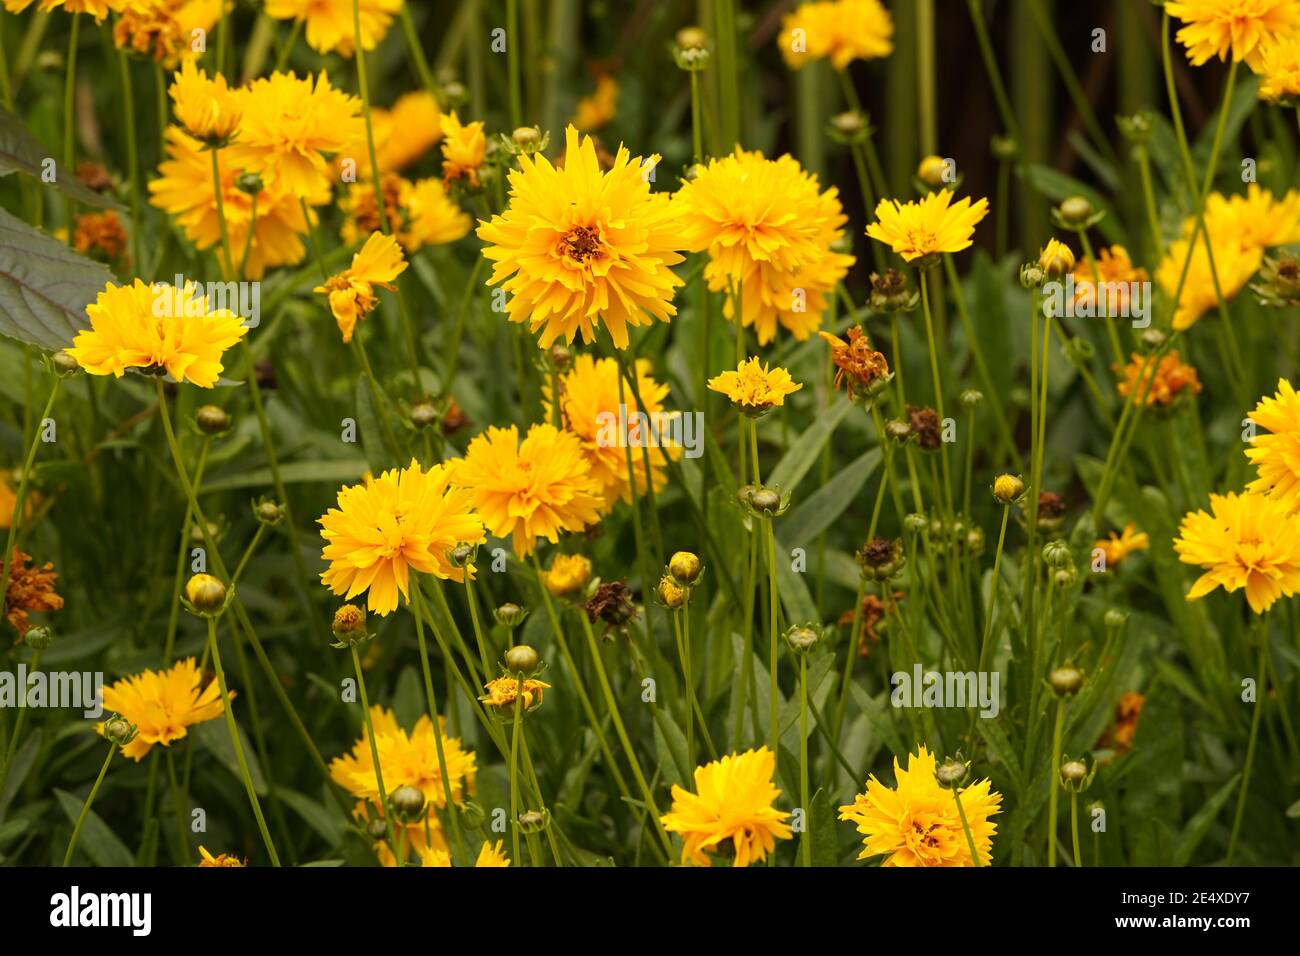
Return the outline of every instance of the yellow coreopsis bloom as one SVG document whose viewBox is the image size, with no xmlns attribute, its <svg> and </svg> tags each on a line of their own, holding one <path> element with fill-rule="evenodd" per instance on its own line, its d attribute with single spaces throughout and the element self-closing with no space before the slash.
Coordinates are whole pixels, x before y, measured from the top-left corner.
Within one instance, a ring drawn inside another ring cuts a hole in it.
<svg viewBox="0 0 1300 956">
<path fill-rule="evenodd" d="M 195 59 L 204 51 L 195 49 L 196 31 L 209 32 L 221 17 L 224 0 L 127 0 L 113 28 L 114 42 L 118 47 L 151 57 L 169 70 L 183 59 Z"/>
<path fill-rule="evenodd" d="M 936 760 L 923 744 L 915 755 L 910 755 L 907 771 L 894 758 L 896 789 L 889 789 L 873 776 L 867 782 L 866 792 L 857 795 L 853 804 L 840 807 L 840 819 L 853 821 L 864 838 L 864 848 L 857 859 L 885 855 L 884 867 L 966 867 L 974 865 L 953 792 L 940 786 L 935 777 Z M 960 789 L 962 805 L 981 866 L 988 864 L 997 825 L 989 819 L 1000 811 L 1001 795 L 991 791 L 988 779 Z"/>
<path fill-rule="evenodd" d="M 93 16 L 97 24 L 102 22 L 110 12 L 119 12 L 134 0 L 4 0 L 4 6 L 7 11 L 13 13 L 21 13 L 34 3 L 38 2 L 38 11 L 47 12 L 62 8 L 69 13 L 84 13 Z"/>
<path fill-rule="evenodd" d="M 1293 36 L 1265 47 L 1261 53 L 1258 71 L 1263 77 L 1257 92 L 1261 99 L 1270 102 L 1288 104 L 1300 95 L 1300 36 Z"/>
<path fill-rule="evenodd" d="M 321 53 L 336 52 L 345 57 L 351 57 L 355 49 L 355 38 L 353 0 L 266 0 L 265 11 L 268 15 L 280 19 L 293 19 L 306 24 L 305 36 L 309 46 Z M 364 51 L 372 50 L 383 38 L 390 26 L 393 16 L 401 10 L 402 0 L 359 0 L 357 12 L 360 20 L 361 45 Z"/>
<path fill-rule="evenodd" d="M 281 185 L 264 186 L 256 198 L 256 217 L 253 213 L 253 196 L 238 187 L 241 169 L 231 158 L 229 149 L 219 150 L 218 163 L 222 200 L 219 213 L 210 155 L 202 144 L 175 126 L 166 131 L 167 159 L 159 165 L 159 176 L 149 181 L 150 203 L 175 217 L 187 238 L 201 250 L 220 247 L 223 214 L 234 266 L 238 270 L 246 247 L 248 252 L 243 278 L 260 280 L 268 268 L 299 263 L 305 258 L 306 249 L 302 238 L 309 226 L 299 200 Z M 326 202 L 330 195 L 327 187 L 307 200 L 313 204 Z M 250 227 L 254 233 L 248 245 Z"/>
<path fill-rule="evenodd" d="M 484 842 L 475 863 L 475 867 L 510 867 L 510 862 L 504 851 L 504 840 L 498 840 L 495 845 Z M 448 868 L 452 866 L 451 857 L 449 851 L 430 848 L 424 848 L 419 853 L 422 867 Z"/>
<path fill-rule="evenodd" d="M 1086 258 L 1079 259 L 1074 267 L 1075 294 L 1076 302 L 1090 301 L 1095 302 L 1100 314 L 1123 316 L 1128 314 L 1130 284 L 1146 282 L 1148 278 L 1147 270 L 1134 266 L 1126 249 L 1118 244 L 1100 249 L 1090 265 Z M 1099 297 L 1094 282 L 1094 268 L 1096 279 L 1102 284 L 1103 292 Z"/>
<path fill-rule="evenodd" d="M 396 289 L 392 283 L 408 266 L 401 249 L 392 236 L 375 232 L 355 255 L 349 268 L 329 278 L 325 284 L 314 289 L 315 293 L 327 295 L 331 311 L 337 322 L 345 343 L 350 342 L 357 322 L 371 312 L 378 302 L 374 290 L 376 286 L 392 291 Z"/>
<path fill-rule="evenodd" d="M 561 337 L 570 343 L 580 331 L 584 342 L 594 341 L 598 324 L 604 324 L 616 348 L 628 347 L 628 327 L 650 324 L 651 316 L 665 322 L 677 312 L 671 301 L 674 289 L 684 283 L 670 267 L 682 261 L 677 210 L 667 195 L 651 192 L 646 171 L 659 157 L 634 158 L 621 146 L 612 168 L 602 172 L 592 140 L 570 126 L 567 131 L 564 167 L 556 168 L 544 156 L 519 156 L 520 170 L 510 173 L 510 202 L 505 212 L 480 226 L 476 234 L 488 244 L 482 254 L 495 265 L 487 284 L 499 285 L 511 294 L 506 306 L 510 321 L 529 324 L 544 349 Z"/>
<path fill-rule="evenodd" d="M 642 404 L 638 406 L 630 388 L 625 383 L 621 392 L 619 364 L 612 358 L 596 359 L 589 354 L 578 355 L 560 381 L 561 407 L 565 428 L 579 438 L 593 475 L 599 482 L 606 507 L 612 507 L 616 500 L 631 501 L 631 480 L 628 473 L 627 450 L 632 448 L 632 469 L 638 494 L 646 494 L 647 453 L 654 490 L 660 489 L 667 480 L 663 472 L 669 457 L 680 457 L 681 447 L 672 440 L 663 403 L 670 389 L 654 380 L 650 360 L 642 359 L 636 362 L 636 381 Z M 552 396 L 549 384 L 543 383 L 545 417 L 550 420 L 552 412 Z M 644 423 L 636 417 L 638 412 L 645 416 Z"/>
<path fill-rule="evenodd" d="M 241 868 L 246 867 L 247 863 L 234 856 L 224 853 L 215 856 L 200 844 L 199 850 L 201 859 L 198 866 L 202 868 Z"/>
<path fill-rule="evenodd" d="M 775 839 L 791 839 L 792 831 L 784 821 L 790 814 L 772 805 L 782 794 L 774 783 L 775 757 L 765 746 L 739 754 L 730 754 L 697 768 L 694 773 L 695 793 L 675 784 L 672 788 L 673 807 L 661 819 L 665 830 L 681 835 L 683 842 L 682 862 L 711 867 L 710 854 L 731 856 L 733 867 L 744 867 L 762 860 L 775 851 Z"/>
<path fill-rule="evenodd" d="M 544 691 L 552 686 L 534 678 L 527 678 L 522 681 L 522 688 L 517 677 L 505 674 L 488 682 L 484 687 L 487 692 L 478 699 L 489 707 L 507 713 L 513 710 L 516 700 L 521 698 L 520 706 L 526 711 L 542 704 Z"/>
<path fill-rule="evenodd" d="M 855 59 L 867 60 L 887 56 L 892 52 L 893 23 L 888 10 L 877 0 L 821 0 L 801 4 L 794 11 L 783 16 L 779 45 L 788 67 L 798 69 L 811 60 L 829 58 L 835 70 L 843 70 Z"/>
<path fill-rule="evenodd" d="M 1164 7 L 1168 14 L 1181 20 L 1185 25 L 1177 31 L 1176 38 L 1186 47 L 1189 61 L 1198 67 L 1214 57 L 1224 60 L 1245 61 L 1253 70 L 1259 68 L 1263 51 L 1270 45 L 1289 38 L 1300 32 L 1300 4 L 1295 0 L 1168 0 Z"/>
<path fill-rule="evenodd" d="M 67 352 L 90 374 L 122 376 L 128 368 L 164 369 L 178 382 L 187 381 L 207 389 L 215 385 L 223 369 L 222 354 L 249 331 L 239 316 L 227 310 L 209 311 L 206 301 L 191 282 L 180 288 L 161 283 L 150 286 L 137 278 L 131 286 L 118 286 L 111 281 L 86 310 L 92 328 L 79 332 Z"/>
<path fill-rule="evenodd" d="M 485 125 L 482 121 L 474 121 L 463 125 L 455 110 L 441 117 L 440 130 L 442 135 L 443 179 L 445 185 L 450 185 L 453 181 L 465 179 L 471 187 L 478 188 L 478 171 L 484 163 L 486 150 Z"/>
<path fill-rule="evenodd" d="M 1048 242 L 1040 251 L 1038 262 L 1039 267 L 1051 278 L 1058 279 L 1071 272 L 1075 267 L 1075 257 L 1072 251 L 1066 244 L 1054 238 L 1049 238 Z"/>
<path fill-rule="evenodd" d="M 881 199 L 876 208 L 877 221 L 866 227 L 866 235 L 888 245 L 908 262 L 941 253 L 955 253 L 971 246 L 974 228 L 988 213 L 988 199 L 982 198 L 972 204 L 969 196 L 953 204 L 950 190 L 940 190 L 903 205 L 896 200 Z"/>
<path fill-rule="evenodd" d="M 474 222 L 453 200 L 440 180 L 433 178 L 426 178 L 413 183 L 401 198 L 407 214 L 407 227 L 403 242 L 410 251 L 415 251 L 427 245 L 439 245 L 454 242 L 468 234 Z"/>
<path fill-rule="evenodd" d="M 583 554 L 557 554 L 552 560 L 550 568 L 542 574 L 542 581 L 549 593 L 558 597 L 568 596 L 580 592 L 590 582 L 592 574 L 592 562 Z"/>
<path fill-rule="evenodd" d="M 1279 378 L 1277 395 L 1263 397 L 1249 416 L 1251 421 L 1269 433 L 1252 435 L 1246 454 L 1258 470 L 1258 477 L 1247 486 L 1251 492 L 1266 493 L 1284 502 L 1293 511 L 1300 511 L 1300 396 L 1288 380 Z"/>
<path fill-rule="evenodd" d="M 435 97 L 427 91 L 422 90 L 404 94 L 398 98 L 390 109 L 372 106 L 371 123 L 377 162 L 381 173 L 397 171 L 405 168 L 420 158 L 442 138 L 442 114 Z M 360 138 L 340 150 L 340 158 L 345 157 L 355 160 L 358 181 L 370 177 L 369 147 L 363 126 L 360 130 Z"/>
<path fill-rule="evenodd" d="M 1281 596 L 1291 597 L 1300 587 L 1300 518 L 1290 510 L 1289 503 L 1281 497 L 1251 492 L 1239 495 L 1231 492 L 1224 496 L 1210 494 L 1211 515 L 1201 510 L 1184 515 L 1174 546 L 1182 562 L 1202 567 L 1203 572 L 1186 596 L 1188 601 L 1197 599 L 1220 587 L 1230 593 L 1244 588 L 1248 603 L 1254 613 L 1263 613 Z"/>
<path fill-rule="evenodd" d="M 603 504 L 599 481 L 592 475 L 590 464 L 577 437 L 568 431 L 559 431 L 549 424 L 534 424 L 521 443 L 517 427 L 491 427 L 470 442 L 464 459 L 458 466 L 452 479 L 470 493 L 472 503 L 490 534 L 501 537 L 511 536 L 515 554 L 521 558 L 533 553 L 538 536 L 555 543 L 561 531 L 578 532 L 598 521 Z"/>
<path fill-rule="evenodd" d="M 237 92 L 244 112 L 236 141 L 230 148 L 232 162 L 244 170 L 260 173 L 268 186 L 281 185 L 294 196 L 309 199 L 331 184 L 325 154 L 334 154 L 359 141 L 365 133 L 358 99 L 332 87 L 324 70 L 315 80 L 277 71 L 268 78 L 259 78 Z"/>
<path fill-rule="evenodd" d="M 210 79 L 204 71 L 197 68 L 192 60 L 187 60 L 176 74 L 169 90 L 177 120 L 193 137 L 210 145 L 225 143 L 234 134 L 242 116 L 243 105 L 237 93 L 228 86 L 225 77 L 219 73 Z"/>
<path fill-rule="evenodd" d="M 1185 394 L 1192 395 L 1199 394 L 1202 389 L 1196 368 L 1183 362 L 1179 350 L 1173 349 L 1160 358 L 1154 372 L 1151 368 L 1153 357 L 1132 353 L 1131 361 L 1126 366 L 1111 365 L 1120 380 L 1115 384 L 1119 396 L 1127 398 L 1135 389 L 1139 392 L 1145 405 L 1172 406 L 1177 399 Z"/>
<path fill-rule="evenodd" d="M 795 159 L 787 155 L 769 161 L 760 153 L 737 150 L 732 155 L 713 160 L 677 192 L 673 203 L 679 207 L 685 245 L 691 251 L 708 251 L 709 261 L 704 274 L 711 290 L 727 292 L 725 314 L 734 319 L 738 297 L 743 326 L 754 326 L 760 345 L 773 340 L 778 323 L 802 341 L 818 329 L 834 288 L 855 261 L 853 256 L 832 251 L 843 237 L 842 225 L 847 221 L 834 187 L 821 192 L 817 178 L 803 170 Z"/>
<path fill-rule="evenodd" d="M 1207 197 L 1204 213 L 1205 230 L 1214 240 L 1216 252 L 1219 244 L 1231 241 L 1247 249 L 1267 248 L 1300 242 L 1300 192 L 1291 189 L 1280 200 L 1253 182 L 1248 187 L 1246 195 L 1225 196 L 1216 192 Z M 1189 238 L 1195 227 L 1195 217 L 1190 217 L 1184 222 L 1183 235 Z"/>
<path fill-rule="evenodd" d="M 104 687 L 102 697 L 104 709 L 119 715 L 138 728 L 138 735 L 121 749 L 123 754 L 138 762 L 156 745 L 166 746 L 187 736 L 189 727 L 222 716 L 224 708 L 218 684 L 214 678 L 204 683 L 203 676 L 193 658 L 185 658 L 166 671 L 147 670 Z"/>
<path fill-rule="evenodd" d="M 596 130 L 610 123 L 617 115 L 619 84 L 612 76 L 606 74 L 598 77 L 594 93 L 579 100 L 572 123 L 579 131 L 588 132 Z"/>
<path fill-rule="evenodd" d="M 753 357 L 741 363 L 736 370 L 725 371 L 708 381 L 708 388 L 727 396 L 736 407 L 750 413 L 768 410 L 773 407 L 783 405 L 785 396 L 801 389 L 803 384 L 793 381 L 788 371 L 782 367 L 770 368 L 764 365 L 759 358 Z"/>
<path fill-rule="evenodd" d="M 1106 570 L 1115 567 L 1131 553 L 1148 550 L 1150 542 L 1149 535 L 1144 532 L 1136 532 L 1136 525 L 1130 521 L 1119 535 L 1112 531 L 1107 538 L 1095 540 L 1094 550 L 1100 550 L 1104 557 Z"/>
<path fill-rule="evenodd" d="M 425 471 L 414 459 L 406 469 L 391 469 L 361 484 L 343 487 L 337 494 L 337 505 L 319 519 L 326 544 L 321 557 L 331 565 L 321 574 L 322 580 L 332 591 L 348 600 L 366 590 L 368 610 L 385 616 L 397 608 L 399 592 L 406 599 L 412 571 L 461 582 L 465 571 L 452 565 L 447 554 L 461 543 L 473 545 L 484 541 L 483 524 L 471 508 L 469 492 L 450 484 L 454 465 L 437 464 Z"/>
<path fill-rule="evenodd" d="M 1244 247 L 1233 237 L 1220 231 L 1213 241 L 1213 272 L 1204 236 L 1199 236 L 1178 297 L 1172 325 L 1175 330 L 1186 330 L 1218 302 L 1215 286 L 1215 277 L 1225 302 L 1240 291 L 1263 262 L 1263 249 L 1257 246 Z M 1156 272 L 1156 280 L 1172 299 L 1178 289 L 1188 251 L 1188 240 L 1181 239 L 1171 243 Z"/>
</svg>

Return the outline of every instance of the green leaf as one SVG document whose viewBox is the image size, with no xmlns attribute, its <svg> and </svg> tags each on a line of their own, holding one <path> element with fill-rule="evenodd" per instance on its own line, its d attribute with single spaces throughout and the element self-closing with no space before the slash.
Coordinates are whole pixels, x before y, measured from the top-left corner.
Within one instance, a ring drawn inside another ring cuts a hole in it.
<svg viewBox="0 0 1300 956">
<path fill-rule="evenodd" d="M 114 276 L 105 266 L 79 255 L 62 243 L 0 209 L 0 334 L 46 350 L 60 350 L 69 346 L 78 331 L 89 328 L 86 307 Z"/>
<path fill-rule="evenodd" d="M 332 485 L 358 481 L 369 467 L 365 459 L 358 458 L 290 462 L 280 466 L 281 476 L 285 484 L 310 483 L 316 482 Z M 272 486 L 273 478 L 269 469 L 261 468 L 222 477 L 204 478 L 203 493 Z"/>
<path fill-rule="evenodd" d="M 1175 849 L 1172 866 L 1182 867 L 1188 865 L 1197 847 L 1222 808 L 1236 790 L 1242 775 L 1238 773 L 1232 776 L 1197 812 L 1185 826 Z"/>
<path fill-rule="evenodd" d="M 807 828 L 802 838 L 811 841 L 811 851 L 812 865 L 816 867 L 834 867 L 838 861 L 838 843 L 836 833 L 835 811 L 824 789 L 818 789 L 811 801 L 811 805 L 808 811 Z"/>
<path fill-rule="evenodd" d="M 778 544 L 809 547 L 821 533 L 831 526 L 852 503 L 866 481 L 879 465 L 881 457 L 880 448 L 873 448 L 862 454 L 850 464 L 837 472 L 834 477 L 793 510 L 779 525 Z"/>
<path fill-rule="evenodd" d="M 1044 165 L 1029 163 L 1022 167 L 1022 176 L 1027 184 L 1053 202 L 1059 202 L 1070 196 L 1079 195 L 1087 199 L 1097 211 L 1105 210 L 1107 214 L 1096 227 L 1109 242 L 1124 244 L 1125 234 L 1112 206 L 1095 190 L 1075 178 Z"/>
<path fill-rule="evenodd" d="M 35 729 L 13 757 L 11 762 L 3 791 L 0 791 L 0 819 L 3 819 L 10 804 L 31 769 L 38 754 L 43 731 L 39 729 Z"/>
<path fill-rule="evenodd" d="M 83 853 L 99 866 L 112 867 L 130 867 L 134 865 L 132 854 L 102 819 L 91 809 L 87 813 L 78 838 L 77 850 Z M 74 826 L 83 809 L 84 801 L 66 791 L 56 788 L 54 793 L 70 823 Z"/>
<path fill-rule="evenodd" d="M 336 846 L 341 843 L 348 828 L 348 823 L 339 812 L 321 804 L 294 790 L 278 785 L 274 788 L 277 796 L 294 811 L 331 846 Z"/>
<path fill-rule="evenodd" d="M 201 745 L 208 749 L 242 784 L 242 775 L 226 723 L 224 719 L 212 720 L 194 726 L 191 731 Z M 265 797 L 267 789 L 256 754 L 251 746 L 243 729 L 236 723 L 236 728 L 249 771 L 255 793 Z"/>
<path fill-rule="evenodd" d="M 853 405 L 846 399 L 841 398 L 828 409 L 820 413 L 810 427 L 802 433 L 767 477 L 765 483 L 779 488 L 784 492 L 792 492 L 817 460 L 822 447 Z"/>
<path fill-rule="evenodd" d="M 80 203 L 102 209 L 123 209 L 113 199 L 89 189 L 69 171 L 55 167 L 56 178 L 48 183 L 42 176 L 45 162 L 54 158 L 52 151 L 45 147 L 23 124 L 15 114 L 0 106 L 0 176 L 21 172 L 31 176 L 44 185 L 52 185 Z"/>
</svg>

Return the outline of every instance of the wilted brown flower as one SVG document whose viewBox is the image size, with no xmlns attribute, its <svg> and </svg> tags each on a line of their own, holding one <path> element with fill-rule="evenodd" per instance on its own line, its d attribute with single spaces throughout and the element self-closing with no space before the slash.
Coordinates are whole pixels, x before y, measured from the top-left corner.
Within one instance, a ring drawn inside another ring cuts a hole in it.
<svg viewBox="0 0 1300 956">
<path fill-rule="evenodd" d="M 845 387 L 851 397 L 871 397 L 888 381 L 890 375 L 888 363 L 884 355 L 872 348 L 868 338 L 859 326 L 853 325 L 847 330 L 848 342 L 823 331 L 818 334 L 830 344 L 832 361 L 837 369 L 834 381 L 835 388 Z"/>
<path fill-rule="evenodd" d="M 613 581 L 599 586 L 591 599 L 586 603 L 585 608 L 589 621 L 603 620 L 608 627 L 615 628 L 624 626 L 636 618 L 636 607 L 632 600 L 630 591 L 624 581 Z"/>
<path fill-rule="evenodd" d="M 442 434 L 448 437 L 471 424 L 470 419 L 456 401 L 452 398 L 443 416 L 441 427 Z"/>
<path fill-rule="evenodd" d="M 112 188 L 114 184 L 112 177 L 106 167 L 99 163 L 88 161 L 84 161 L 77 164 L 74 176 L 91 190 L 102 192 Z"/>
<path fill-rule="evenodd" d="M 860 623 L 857 638 L 857 657 L 866 658 L 869 652 L 869 644 L 879 642 L 880 638 L 878 628 L 888 612 L 886 604 L 875 594 L 868 594 L 863 597 L 860 615 Z M 851 627 L 855 614 L 852 608 L 842 614 L 838 621 L 839 626 Z M 904 592 L 894 591 L 894 603 L 896 604 L 905 597 Z"/>
<path fill-rule="evenodd" d="M 941 446 L 941 424 L 937 413 L 934 409 L 907 405 L 908 420 L 921 448 L 925 450 L 938 450 Z"/>
<path fill-rule="evenodd" d="M 49 562 L 40 567 L 26 567 L 32 557 L 15 548 L 12 567 L 3 601 L 4 616 L 17 632 L 20 640 L 24 637 L 31 626 L 28 616 L 29 612 L 57 611 L 63 607 L 63 599 L 54 590 L 58 575 L 54 570 L 54 565 Z"/>
<path fill-rule="evenodd" d="M 1138 719 L 1145 699 L 1143 694 L 1136 692 L 1127 692 L 1121 696 L 1116 706 L 1115 722 L 1105 730 L 1098 743 L 1098 748 L 1114 749 L 1119 756 L 1130 750 L 1135 736 Z"/>
</svg>

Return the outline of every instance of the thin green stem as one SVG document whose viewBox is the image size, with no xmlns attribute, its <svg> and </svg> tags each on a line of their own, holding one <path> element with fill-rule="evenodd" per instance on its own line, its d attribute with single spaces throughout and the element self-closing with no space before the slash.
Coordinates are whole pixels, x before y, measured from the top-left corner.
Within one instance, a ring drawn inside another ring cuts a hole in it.
<svg viewBox="0 0 1300 956">
<path fill-rule="evenodd" d="M 458 809 L 453 798 L 450 775 L 447 767 L 444 748 L 442 726 L 433 685 L 421 611 L 422 600 L 419 586 L 413 586 L 410 591 L 426 695 L 434 736 L 439 773 L 442 781 L 446 811 L 452 837 L 452 845 L 460 849 L 462 858 L 466 858 L 466 849 L 460 829 Z"/>
<path fill-rule="evenodd" d="M 381 764 L 360 657 L 355 645 L 350 645 L 349 649 L 353 663 L 358 689 L 361 699 L 363 722 L 374 768 L 378 797 L 379 808 L 385 821 L 389 836 L 389 842 L 395 853 L 398 843 L 395 824 L 388 799 L 389 795 L 384 782 Z"/>
<path fill-rule="evenodd" d="M 961 801 L 960 788 L 953 788 L 953 795 L 971 858 L 973 867 L 981 867 L 982 863 Z"/>
<path fill-rule="evenodd" d="M 810 811 L 809 778 L 808 714 L 807 673 L 807 654 L 800 654 L 799 682 L 800 704 L 799 723 L 800 745 L 800 799 L 806 818 Z M 811 834 L 806 827 L 801 840 L 802 855 L 804 867 L 812 867 L 811 844 Z"/>
<path fill-rule="evenodd" d="M 1267 656 L 1269 636 L 1266 616 L 1262 615 L 1258 618 L 1262 623 L 1256 627 L 1260 648 L 1257 668 L 1258 682 L 1241 785 L 1239 792 L 1230 836 L 1225 864 L 1230 867 L 1233 861 L 1244 816 L 1256 749 L 1258 735 L 1267 688 L 1268 668 Z"/>
<path fill-rule="evenodd" d="M 1048 867 L 1055 867 L 1057 846 L 1057 819 L 1059 792 L 1061 788 L 1060 773 L 1062 741 L 1065 719 L 1066 699 L 1063 697 L 1058 700 L 1053 735 L 1052 759 L 1049 765 L 1049 823 L 1048 846 Z"/>
<path fill-rule="evenodd" d="M 63 860 L 62 867 L 70 866 L 81 830 L 101 786 L 105 778 L 110 764 L 117 749 L 117 744 L 109 742 L 108 750 L 98 775 L 76 820 Z"/>
</svg>

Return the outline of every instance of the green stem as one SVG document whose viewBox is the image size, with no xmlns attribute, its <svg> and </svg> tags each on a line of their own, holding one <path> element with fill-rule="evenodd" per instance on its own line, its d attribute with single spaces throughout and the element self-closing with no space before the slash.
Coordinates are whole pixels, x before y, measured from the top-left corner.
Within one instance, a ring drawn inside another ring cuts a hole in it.
<svg viewBox="0 0 1300 956">
<path fill-rule="evenodd" d="M 26 499 L 37 450 L 41 442 L 42 424 L 49 417 L 61 384 L 61 379 L 56 377 L 43 411 L 34 431 L 25 459 L 16 494 L 6 539 L 5 551 L 0 557 L 0 604 L 6 596 L 11 575 L 14 553 L 17 543 L 19 531 L 23 523 Z"/>
<path fill-rule="evenodd" d="M 1267 657 L 1269 636 L 1266 616 L 1260 615 L 1259 620 L 1264 623 L 1257 626 L 1257 630 L 1260 648 L 1257 670 L 1259 675 L 1257 692 L 1252 717 L 1242 781 L 1233 820 L 1225 864 L 1231 866 L 1234 858 L 1241 826 L 1244 818 L 1245 807 L 1250 783 L 1258 735 L 1267 687 Z"/>
<path fill-rule="evenodd" d="M 66 868 L 70 866 L 82 827 L 101 786 L 117 748 L 117 744 L 110 742 L 108 750 L 98 775 L 90 791 L 74 826 L 68 846 L 64 856 L 62 866 Z"/>
<path fill-rule="evenodd" d="M 972 867 L 981 867 L 982 863 L 961 801 L 960 788 L 953 788 L 953 794 L 972 862 Z"/>
<path fill-rule="evenodd" d="M 212 662 L 217 678 L 227 726 L 243 782 L 261 835 L 273 866 L 280 867 L 280 862 L 264 818 L 252 781 L 246 758 L 233 715 L 233 708 L 220 655 L 215 617 L 208 617 L 208 637 Z"/>
<path fill-rule="evenodd" d="M 62 174 L 70 178 L 74 176 L 75 143 L 74 136 L 76 74 L 80 18 L 80 12 L 74 12 L 72 16 L 67 52 L 64 93 L 63 160 Z M 73 220 L 74 204 L 69 193 L 66 199 L 67 227 L 70 239 L 73 232 Z"/>
<path fill-rule="evenodd" d="M 390 844 L 395 853 L 398 843 L 394 816 L 389 805 L 388 794 L 383 778 L 382 769 L 368 698 L 361 661 L 355 645 L 350 645 L 350 651 L 362 704 L 362 714 L 376 779 L 379 807 L 385 821 L 389 836 Z"/>
<path fill-rule="evenodd" d="M 224 258 L 223 267 L 223 274 L 227 279 L 234 275 L 234 267 L 224 207 L 224 190 L 220 172 L 219 157 L 220 150 L 217 146 L 210 149 L 213 188 L 218 220 L 222 254 Z"/>
<path fill-rule="evenodd" d="M 1064 696 L 1058 700 L 1054 726 L 1052 759 L 1049 765 L 1049 820 L 1048 867 L 1056 867 L 1057 830 L 1057 818 L 1059 791 L 1061 787 L 1060 776 L 1061 754 L 1066 702 Z"/>
<path fill-rule="evenodd" d="M 518 0 L 506 0 L 507 60 L 509 111 L 511 126 L 517 128 L 523 125 L 522 110 L 522 97 L 520 59 L 518 47 L 522 36 L 519 26 Z"/>
<path fill-rule="evenodd" d="M 510 812 L 512 843 L 512 858 L 518 865 L 522 865 L 520 851 L 519 797 L 517 755 L 522 724 L 522 707 L 524 678 L 521 673 L 516 679 L 516 693 L 513 710 L 513 723 L 509 759 L 510 803 Z"/>
<path fill-rule="evenodd" d="M 810 803 L 809 790 L 809 760 L 808 735 L 807 654 L 800 654 L 799 684 L 800 700 L 799 729 L 800 737 L 800 800 L 806 817 L 809 812 Z M 810 832 L 805 828 L 801 844 L 804 867 L 812 867 Z"/>
<path fill-rule="evenodd" d="M 1073 856 L 1075 868 L 1082 868 L 1079 836 L 1078 819 L 1078 791 L 1071 791 L 1071 821 L 1072 843 Z"/>
</svg>

